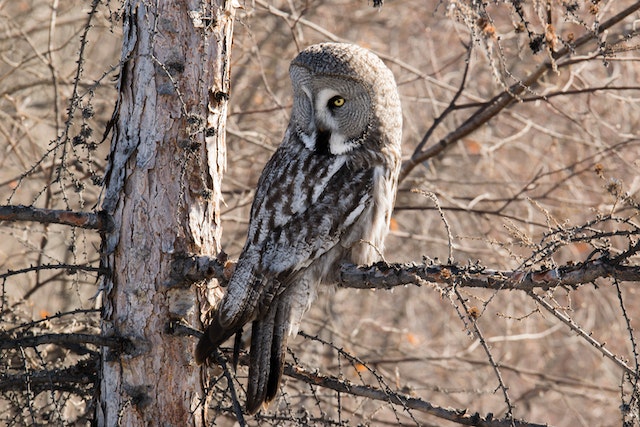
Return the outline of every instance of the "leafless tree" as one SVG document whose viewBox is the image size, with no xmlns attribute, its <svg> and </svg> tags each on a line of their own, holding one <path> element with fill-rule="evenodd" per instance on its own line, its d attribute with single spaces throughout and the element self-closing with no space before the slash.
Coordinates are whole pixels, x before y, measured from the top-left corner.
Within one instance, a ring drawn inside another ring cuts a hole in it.
<svg viewBox="0 0 640 427">
<path fill-rule="evenodd" d="M 4 237 L 0 249 L 0 420 L 7 425 L 66 424 L 135 425 L 155 424 L 348 425 L 640 425 L 635 311 L 640 309 L 636 287 L 640 281 L 639 232 L 640 147 L 639 60 L 640 2 L 625 0 L 574 1 L 540 0 L 366 2 L 352 0 L 91 2 L 45 0 L 1 2 L 0 107 L 0 197 L 0 231 Z M 372 49 L 392 67 L 400 86 L 405 117 L 403 173 L 384 262 L 371 266 L 343 266 L 341 289 L 321 295 L 292 344 L 279 400 L 252 418 L 241 413 L 246 372 L 243 352 L 235 371 L 223 346 L 217 367 L 201 370 L 193 363 L 192 351 L 205 312 L 218 298 L 234 259 L 243 244 L 252 192 L 263 164 L 280 141 L 291 104 L 287 64 L 301 47 L 323 40 L 350 41 Z"/>
</svg>

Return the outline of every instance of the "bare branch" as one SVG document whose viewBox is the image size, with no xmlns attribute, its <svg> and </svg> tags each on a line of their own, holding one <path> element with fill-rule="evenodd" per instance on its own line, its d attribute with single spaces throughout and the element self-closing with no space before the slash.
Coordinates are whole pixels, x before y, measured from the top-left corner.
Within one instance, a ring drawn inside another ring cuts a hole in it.
<svg viewBox="0 0 640 427">
<path fill-rule="evenodd" d="M 346 263 L 342 265 L 339 286 L 346 288 L 367 289 L 389 289 L 410 284 L 419 285 L 423 282 L 445 284 L 456 283 L 458 287 L 481 288 L 497 290 L 520 290 L 528 292 L 536 289 L 547 290 L 560 286 L 574 288 L 601 278 L 612 278 L 622 282 L 640 281 L 640 265 L 620 265 L 618 259 L 611 259 L 604 256 L 584 263 L 573 263 L 553 268 L 530 271 L 519 270 L 505 271 L 490 269 L 477 265 L 462 266 L 458 265 L 399 263 L 379 262 L 369 266 L 358 266 Z M 217 259 L 204 256 L 182 258 L 178 261 L 174 261 L 174 279 L 184 285 L 215 278 L 227 282 L 231 261 L 224 265 Z"/>
<path fill-rule="evenodd" d="M 513 413 L 514 407 L 508 393 L 508 388 L 505 384 L 500 368 L 493 355 L 489 346 L 486 341 L 477 321 L 476 316 L 473 315 L 465 299 L 457 288 L 458 287 L 454 286 L 454 292 L 457 299 L 464 310 L 467 317 L 471 320 L 471 324 L 475 335 L 479 341 L 487 357 L 489 363 L 492 367 L 499 384 L 499 389 L 502 391 L 507 409 L 505 418 L 510 421 L 510 425 L 511 427 L 515 426 L 515 422 L 513 419 Z"/>
<path fill-rule="evenodd" d="M 0 345 L 0 349 L 6 349 L 24 347 L 33 347 L 46 344 L 66 345 L 75 344 L 90 344 L 98 346 L 102 346 L 113 347 L 122 346 L 125 341 L 121 338 L 117 337 L 110 337 L 93 334 L 77 333 L 63 334 L 65 333 L 52 333 L 33 336 L 25 336 L 18 338 L 11 338 L 1 335 Z"/>
<path fill-rule="evenodd" d="M 551 63 L 544 63 L 531 73 L 528 78 L 511 86 L 486 103 L 459 126 L 435 144 L 422 151 L 417 151 L 413 153 L 410 159 L 404 162 L 400 173 L 399 182 L 403 181 L 413 169 L 416 166 L 428 159 L 442 152 L 449 146 L 460 139 L 470 134 L 491 119 L 517 99 L 517 96 L 530 87 L 542 77 L 551 67 Z"/>
<path fill-rule="evenodd" d="M 354 384 L 347 380 L 323 375 L 316 372 L 310 372 L 299 366 L 286 364 L 284 374 L 293 378 L 312 384 L 348 394 L 386 402 L 429 414 L 440 418 L 466 425 L 489 427 L 523 426 L 542 427 L 542 425 L 519 420 L 505 419 L 493 419 L 493 415 L 490 413 L 483 417 L 479 413 L 470 414 L 464 409 L 460 410 L 445 408 L 438 406 L 416 397 L 363 385 Z"/>
<path fill-rule="evenodd" d="M 574 320 L 561 312 L 541 297 L 530 291 L 529 295 L 538 303 L 580 336 L 584 339 L 592 346 L 599 351 L 606 357 L 613 361 L 619 367 L 632 376 L 636 376 L 637 374 L 628 364 L 605 347 L 605 343 L 599 342 L 589 333 L 576 324 Z"/>
<path fill-rule="evenodd" d="M 83 265 L 69 264 L 43 264 L 16 270 L 9 270 L 5 273 L 0 274 L 0 280 L 11 276 L 18 275 L 34 271 L 51 270 L 66 270 L 71 273 L 74 273 L 78 271 L 95 272 L 103 274 L 107 274 L 108 270 L 103 268 Z M 30 290 L 28 294 L 33 293 Z"/>
<path fill-rule="evenodd" d="M 530 291 L 534 289 L 546 290 L 559 286 L 576 287 L 580 285 L 590 283 L 599 278 L 614 278 L 620 281 L 640 281 L 640 266 L 626 266 L 616 264 L 603 257 L 591 261 L 536 271 L 499 271 L 472 265 L 466 267 L 455 265 L 428 265 L 377 263 L 371 266 L 360 267 L 348 264 L 342 266 L 340 287 L 364 289 L 390 289 L 397 286 L 412 284 L 418 284 L 422 281 L 433 283 L 455 283 L 461 287 L 470 287 L 500 290 L 517 290 Z"/>
<path fill-rule="evenodd" d="M 463 93 L 467 79 L 470 66 L 470 60 L 473 46 L 472 42 L 467 49 L 467 53 L 465 61 L 465 66 L 462 78 L 457 91 L 455 93 L 446 109 L 436 118 L 415 149 L 415 152 L 420 152 L 428 141 L 434 131 L 437 127 L 450 113 L 458 108 L 457 101 Z"/>
<path fill-rule="evenodd" d="M 88 359 L 79 362 L 75 365 L 67 368 L 52 370 L 44 370 L 33 372 L 28 372 L 16 375 L 6 375 L 0 376 L 0 391 L 4 392 L 9 391 L 22 391 L 30 387 L 36 392 L 44 390 L 56 390 L 77 392 L 77 385 L 90 385 L 95 384 L 98 379 L 97 370 L 97 360 L 92 359 Z"/>
<path fill-rule="evenodd" d="M 553 54 L 552 58 L 539 66 L 524 79 L 515 83 L 485 103 L 459 126 L 439 141 L 424 150 L 416 149 L 409 160 L 405 161 L 402 167 L 399 180 L 403 181 L 414 168 L 426 160 L 442 152 L 453 143 L 470 134 L 489 121 L 519 98 L 519 95 L 528 90 L 550 70 L 568 65 L 570 63 L 556 64 L 557 60 L 568 55 L 577 48 L 595 39 L 593 34 L 588 33 L 576 40 L 570 49 L 566 47 Z M 637 2 L 600 25 L 597 30 L 597 34 L 600 34 L 640 9 L 640 3 Z M 429 129 L 425 135 L 427 139 L 433 129 Z M 422 147 L 426 142 L 424 138 L 418 147 Z"/>
<path fill-rule="evenodd" d="M 113 226 L 113 222 L 110 216 L 104 211 L 92 212 L 80 212 L 64 210 L 44 209 L 21 205 L 4 205 L 0 207 L 0 221 L 29 221 L 47 224 L 54 223 L 89 229 L 94 229 L 103 232 L 107 232 L 112 231 Z"/>
<path fill-rule="evenodd" d="M 68 316 L 73 316 L 76 321 L 80 317 L 85 315 L 89 316 L 93 314 L 97 315 L 101 311 L 98 309 L 76 309 L 71 311 L 63 312 L 59 312 L 41 319 L 36 320 L 26 323 L 19 325 L 9 329 L 3 330 L 4 333 L 8 333 L 12 332 L 16 330 L 32 328 L 55 319 L 60 319 L 64 318 Z"/>
</svg>

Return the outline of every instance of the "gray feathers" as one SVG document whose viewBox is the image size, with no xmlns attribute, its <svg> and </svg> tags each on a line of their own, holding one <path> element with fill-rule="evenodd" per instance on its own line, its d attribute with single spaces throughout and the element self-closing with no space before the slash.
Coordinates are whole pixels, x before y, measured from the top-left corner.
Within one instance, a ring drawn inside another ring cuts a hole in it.
<svg viewBox="0 0 640 427">
<path fill-rule="evenodd" d="M 253 321 L 247 393 L 247 411 L 252 414 L 277 394 L 283 368 L 287 336 L 296 333 L 302 316 L 314 298 L 318 284 L 335 284 L 341 262 L 364 264 L 374 262 L 383 245 L 394 201 L 400 164 L 401 110 L 395 82 L 391 73 L 375 55 L 354 45 L 327 43 L 308 47 L 293 61 L 290 70 L 294 91 L 294 104 L 290 123 L 282 143 L 262 172 L 252 206 L 248 236 L 225 295 L 196 350 L 196 361 L 201 364 L 213 350 L 249 322 Z"/>
</svg>

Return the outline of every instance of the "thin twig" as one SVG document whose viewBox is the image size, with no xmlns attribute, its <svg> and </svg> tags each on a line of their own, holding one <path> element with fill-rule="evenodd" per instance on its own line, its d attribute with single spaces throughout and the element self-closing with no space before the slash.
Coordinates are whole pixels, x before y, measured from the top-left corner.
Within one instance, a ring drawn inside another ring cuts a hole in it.
<svg viewBox="0 0 640 427">
<path fill-rule="evenodd" d="M 217 348 L 214 352 L 215 361 L 223 368 L 223 374 L 227 380 L 228 388 L 229 392 L 231 395 L 232 404 L 236 420 L 241 427 L 246 426 L 246 422 L 243 415 L 242 409 L 240 405 L 239 400 L 236 393 L 234 384 L 233 377 L 229 369 L 226 359 Z"/>
<path fill-rule="evenodd" d="M 638 350 L 633 328 L 631 324 L 631 320 L 626 309 L 619 282 L 618 281 L 614 281 L 619 302 L 623 317 L 625 321 L 628 333 L 634 360 L 635 374 L 633 375 L 629 375 L 629 378 L 632 383 L 632 396 L 631 400 L 637 399 L 639 392 L 638 388 L 640 376 L 640 368 Z"/>
<path fill-rule="evenodd" d="M 479 413 L 467 414 L 467 410 L 444 408 L 416 397 L 410 396 L 400 393 L 375 388 L 370 386 L 354 384 L 347 380 L 326 376 L 316 372 L 310 372 L 299 366 L 295 366 L 287 363 L 284 370 L 284 374 L 296 379 L 350 395 L 363 397 L 374 400 L 378 400 L 400 405 L 407 408 L 432 415 L 436 417 L 466 425 L 485 427 L 509 427 L 513 426 L 522 427 L 542 427 L 543 425 L 520 420 L 496 419 L 489 413 L 483 418 Z"/>
<path fill-rule="evenodd" d="M 447 116 L 458 108 L 456 102 L 460 97 L 464 90 L 470 66 L 473 43 L 470 43 L 467 49 L 467 55 L 465 61 L 465 66 L 462 78 L 457 91 L 455 93 L 446 109 L 436 118 L 415 149 L 414 153 L 420 152 L 428 141 L 432 134 L 439 124 L 441 124 Z"/>
<path fill-rule="evenodd" d="M 518 99 L 520 94 L 528 90 L 550 70 L 570 65 L 570 62 L 556 63 L 559 59 L 570 54 L 575 49 L 595 39 L 594 34 L 587 33 L 576 40 L 572 45 L 572 49 L 565 47 L 552 54 L 550 60 L 540 65 L 525 78 L 515 83 L 488 101 L 484 103 L 459 126 L 440 140 L 426 149 L 414 152 L 409 160 L 404 161 L 400 175 L 399 182 L 403 181 L 413 169 L 424 161 L 439 154 L 455 142 L 470 134 L 489 121 Z M 599 26 L 595 35 L 600 34 L 640 9 L 640 2 L 636 2 Z"/>
<path fill-rule="evenodd" d="M 380 386 L 384 388 L 380 389 L 391 394 L 395 393 L 380 374 L 376 370 L 369 367 L 367 363 L 354 355 L 317 336 L 312 336 L 307 334 L 303 331 L 299 331 L 299 335 L 307 339 L 310 339 L 321 343 L 332 348 L 341 356 L 346 358 L 351 363 L 360 379 L 364 384 L 366 383 L 358 367 L 364 367 L 369 373 L 373 375 Z M 404 412 L 417 424 L 420 424 L 414 417 L 412 413 L 409 411 L 409 407 L 403 405 Z M 394 408 L 394 414 L 399 425 L 401 422 Z"/>
<path fill-rule="evenodd" d="M 4 273 L 0 273 L 0 278 L 5 278 L 30 272 L 46 270 L 65 270 L 71 273 L 74 273 L 78 271 L 93 272 L 105 274 L 109 271 L 104 268 L 87 265 L 69 264 L 42 264 L 40 265 L 32 266 L 17 270 L 8 270 Z"/>
<path fill-rule="evenodd" d="M 616 365 L 623 369 L 627 373 L 631 375 L 635 375 L 635 371 L 621 359 L 605 347 L 605 344 L 598 341 L 578 325 L 568 316 L 562 313 L 541 297 L 530 291 L 529 295 L 544 308 L 565 324 L 572 330 L 587 341 L 590 345 L 600 352 L 606 357 L 613 361 Z"/>
<path fill-rule="evenodd" d="M 505 417 L 506 419 L 511 421 L 511 427 L 515 427 L 515 422 L 513 418 L 513 405 L 508 393 L 508 388 L 505 384 L 499 367 L 497 363 L 494 359 L 490 349 L 480 329 L 475 316 L 471 314 L 469 307 L 464 298 L 460 293 L 456 285 L 452 287 L 457 299 L 465 310 L 466 316 L 471 322 L 474 330 L 474 334 L 477 338 L 486 354 L 490 364 L 492 367 L 497 378 L 500 390 L 502 391 L 507 409 Z"/>
<path fill-rule="evenodd" d="M 438 199 L 435 193 L 417 189 L 412 191 L 418 193 L 430 198 L 435 206 L 445 227 L 448 241 L 448 255 L 447 264 L 454 264 L 453 253 L 453 238 L 450 225 L 445 216 Z"/>
</svg>

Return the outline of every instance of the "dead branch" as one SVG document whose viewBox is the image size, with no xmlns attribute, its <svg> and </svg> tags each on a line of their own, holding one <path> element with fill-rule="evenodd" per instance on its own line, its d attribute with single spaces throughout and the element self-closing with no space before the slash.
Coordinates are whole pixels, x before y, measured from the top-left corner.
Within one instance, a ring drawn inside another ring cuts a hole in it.
<svg viewBox="0 0 640 427">
<path fill-rule="evenodd" d="M 94 385 L 98 379 L 98 361 L 90 358 L 79 362 L 77 364 L 67 368 L 48 370 L 47 369 L 33 372 L 27 372 L 15 375 L 4 375 L 0 376 L 0 391 L 4 392 L 9 391 L 20 391 L 29 388 L 36 392 L 51 390 L 70 391 L 78 393 L 78 387 L 81 385 Z M 81 392 L 78 394 L 85 394 Z"/>
<path fill-rule="evenodd" d="M 473 113 L 459 126 L 437 142 L 423 150 L 421 148 L 434 129 L 428 129 L 423 140 L 408 160 L 403 163 L 399 181 L 402 182 L 415 167 L 428 159 L 437 155 L 457 141 L 467 136 L 489 121 L 514 102 L 518 100 L 521 94 L 533 87 L 547 72 L 557 67 L 568 66 L 571 62 L 559 64 L 556 61 L 571 54 L 576 49 L 595 39 L 593 34 L 588 33 L 576 40 L 571 48 L 565 47 L 553 54 L 551 59 L 541 64 L 524 79 L 515 83 L 485 103 Z M 597 29 L 598 35 L 607 30 L 640 9 L 640 3 L 635 3 L 603 23 Z M 447 114 L 457 107 L 453 101 L 443 115 Z M 460 87 L 464 86 L 464 79 Z M 435 122 L 438 123 L 441 117 Z"/>
<path fill-rule="evenodd" d="M 603 257 L 591 261 L 535 271 L 498 271 L 474 265 L 467 266 L 449 265 L 425 265 L 382 263 L 361 267 L 349 264 L 342 265 L 340 287 L 364 289 L 390 289 L 397 286 L 412 284 L 418 284 L 422 281 L 432 283 L 455 284 L 460 287 L 469 287 L 499 290 L 521 290 L 529 292 L 535 289 L 547 290 L 558 286 L 573 287 L 590 283 L 600 278 L 612 278 L 622 281 L 640 281 L 640 266 L 632 266 L 618 265 L 607 258 Z"/>
<path fill-rule="evenodd" d="M 542 425 L 519 420 L 505 419 L 494 419 L 491 413 L 483 417 L 478 413 L 468 414 L 466 409 L 459 410 L 441 407 L 418 398 L 387 390 L 378 389 L 370 386 L 353 384 L 350 381 L 323 375 L 316 372 L 310 372 L 299 366 L 286 364 L 284 372 L 287 376 L 312 384 L 348 394 L 387 402 L 428 414 L 464 425 L 487 427 L 519 426 L 542 427 Z"/>
<path fill-rule="evenodd" d="M 0 207 L 0 221 L 28 221 L 46 224 L 54 223 L 89 229 L 94 229 L 103 232 L 108 232 L 113 230 L 113 222 L 110 216 L 104 211 L 92 212 L 80 212 L 64 210 L 44 209 L 21 205 L 4 205 Z"/>
<path fill-rule="evenodd" d="M 116 337 L 110 337 L 93 334 L 79 333 L 53 333 L 30 336 L 24 336 L 17 338 L 8 338 L 0 334 L 0 349 L 5 349 L 31 347 L 47 344 L 66 345 L 89 344 L 97 346 L 117 347 L 123 345 L 126 340 Z"/>
<path fill-rule="evenodd" d="M 521 290 L 529 293 L 535 289 L 548 290 L 559 286 L 574 288 L 602 278 L 611 278 L 623 282 L 640 282 L 640 265 L 620 265 L 619 259 L 612 259 L 604 256 L 599 258 L 581 263 L 572 263 L 562 266 L 534 271 L 515 270 L 511 271 L 501 271 L 486 268 L 480 265 L 459 265 L 396 263 L 379 262 L 370 266 L 358 266 L 351 264 L 342 264 L 339 287 L 363 289 L 391 289 L 398 286 L 411 285 L 419 285 L 424 282 L 440 284 L 455 284 L 459 287 L 482 288 L 497 290 Z M 228 273 L 222 273 L 230 267 L 218 259 L 205 256 L 179 256 L 174 263 L 174 278 L 183 284 L 189 284 L 204 280 L 214 279 L 228 280 Z"/>
<path fill-rule="evenodd" d="M 498 387 L 502 392 L 506 407 L 506 418 L 512 421 L 513 417 L 514 406 L 508 392 L 508 388 L 505 384 L 499 365 L 496 361 L 490 348 L 486 341 L 475 316 L 472 313 L 470 308 L 465 299 L 457 288 L 454 288 L 454 292 L 457 300 L 462 308 L 463 308 L 467 319 L 469 319 L 471 324 L 472 329 L 475 336 L 479 341 L 487 357 L 488 362 L 492 367 L 499 385 Z M 513 422 L 510 426 L 514 426 Z M 462 321 L 466 323 L 465 319 Z"/>
<path fill-rule="evenodd" d="M 63 312 L 59 312 L 48 316 L 44 318 L 21 324 L 11 328 L 1 331 L 6 334 L 9 333 L 13 333 L 14 331 L 28 329 L 36 327 L 44 323 L 49 322 L 56 319 L 62 319 L 68 317 L 72 317 L 76 321 L 83 316 L 87 316 L 87 319 L 90 319 L 89 315 L 95 314 L 96 316 L 100 313 L 100 309 L 76 309 L 71 311 Z"/>
<path fill-rule="evenodd" d="M 613 362 L 627 373 L 635 377 L 638 372 L 631 368 L 628 364 L 605 347 L 605 343 L 597 341 L 591 334 L 576 324 L 574 320 L 570 317 L 554 307 L 546 301 L 540 296 L 532 292 L 528 293 L 535 301 L 552 314 L 589 343 L 592 347 L 601 352 L 603 356 L 613 361 Z"/>
<path fill-rule="evenodd" d="M 358 385 L 346 380 L 320 374 L 316 372 L 311 372 L 298 365 L 286 363 L 284 371 L 284 375 L 301 381 L 305 383 L 322 387 L 356 396 L 388 402 L 395 405 L 400 405 L 407 409 L 412 409 L 444 419 L 466 425 L 493 427 L 512 426 L 526 426 L 537 427 L 542 425 L 519 420 L 505 419 L 493 419 L 493 414 L 489 413 L 483 417 L 478 413 L 468 414 L 466 409 L 458 409 L 444 408 L 433 404 L 419 398 L 395 392 L 387 388 L 385 390 L 365 385 Z M 221 365 L 229 384 L 233 384 L 229 375 L 229 367 L 225 359 L 231 355 L 232 350 L 224 349 L 218 353 L 216 362 Z M 171 326 L 172 333 L 200 337 L 202 333 L 186 325 L 177 323 Z M 243 352 L 237 361 L 244 366 L 248 363 L 248 355 Z M 328 345 L 332 344 L 310 336 L 301 331 L 300 335 L 308 339 L 314 339 Z M 239 404 L 234 390 L 233 399 L 234 405 Z M 336 348 L 341 354 L 352 359 L 352 356 Z"/>
<path fill-rule="evenodd" d="M 8 270 L 4 273 L 0 273 L 0 279 L 35 271 L 50 270 L 65 270 L 70 273 L 74 273 L 78 271 L 93 272 L 104 274 L 108 274 L 108 270 L 100 267 L 95 267 L 86 265 L 64 264 L 43 264 L 41 265 L 32 266 L 17 270 Z M 33 293 L 30 290 L 28 294 Z M 27 296 L 23 297 L 27 299 Z"/>
</svg>

